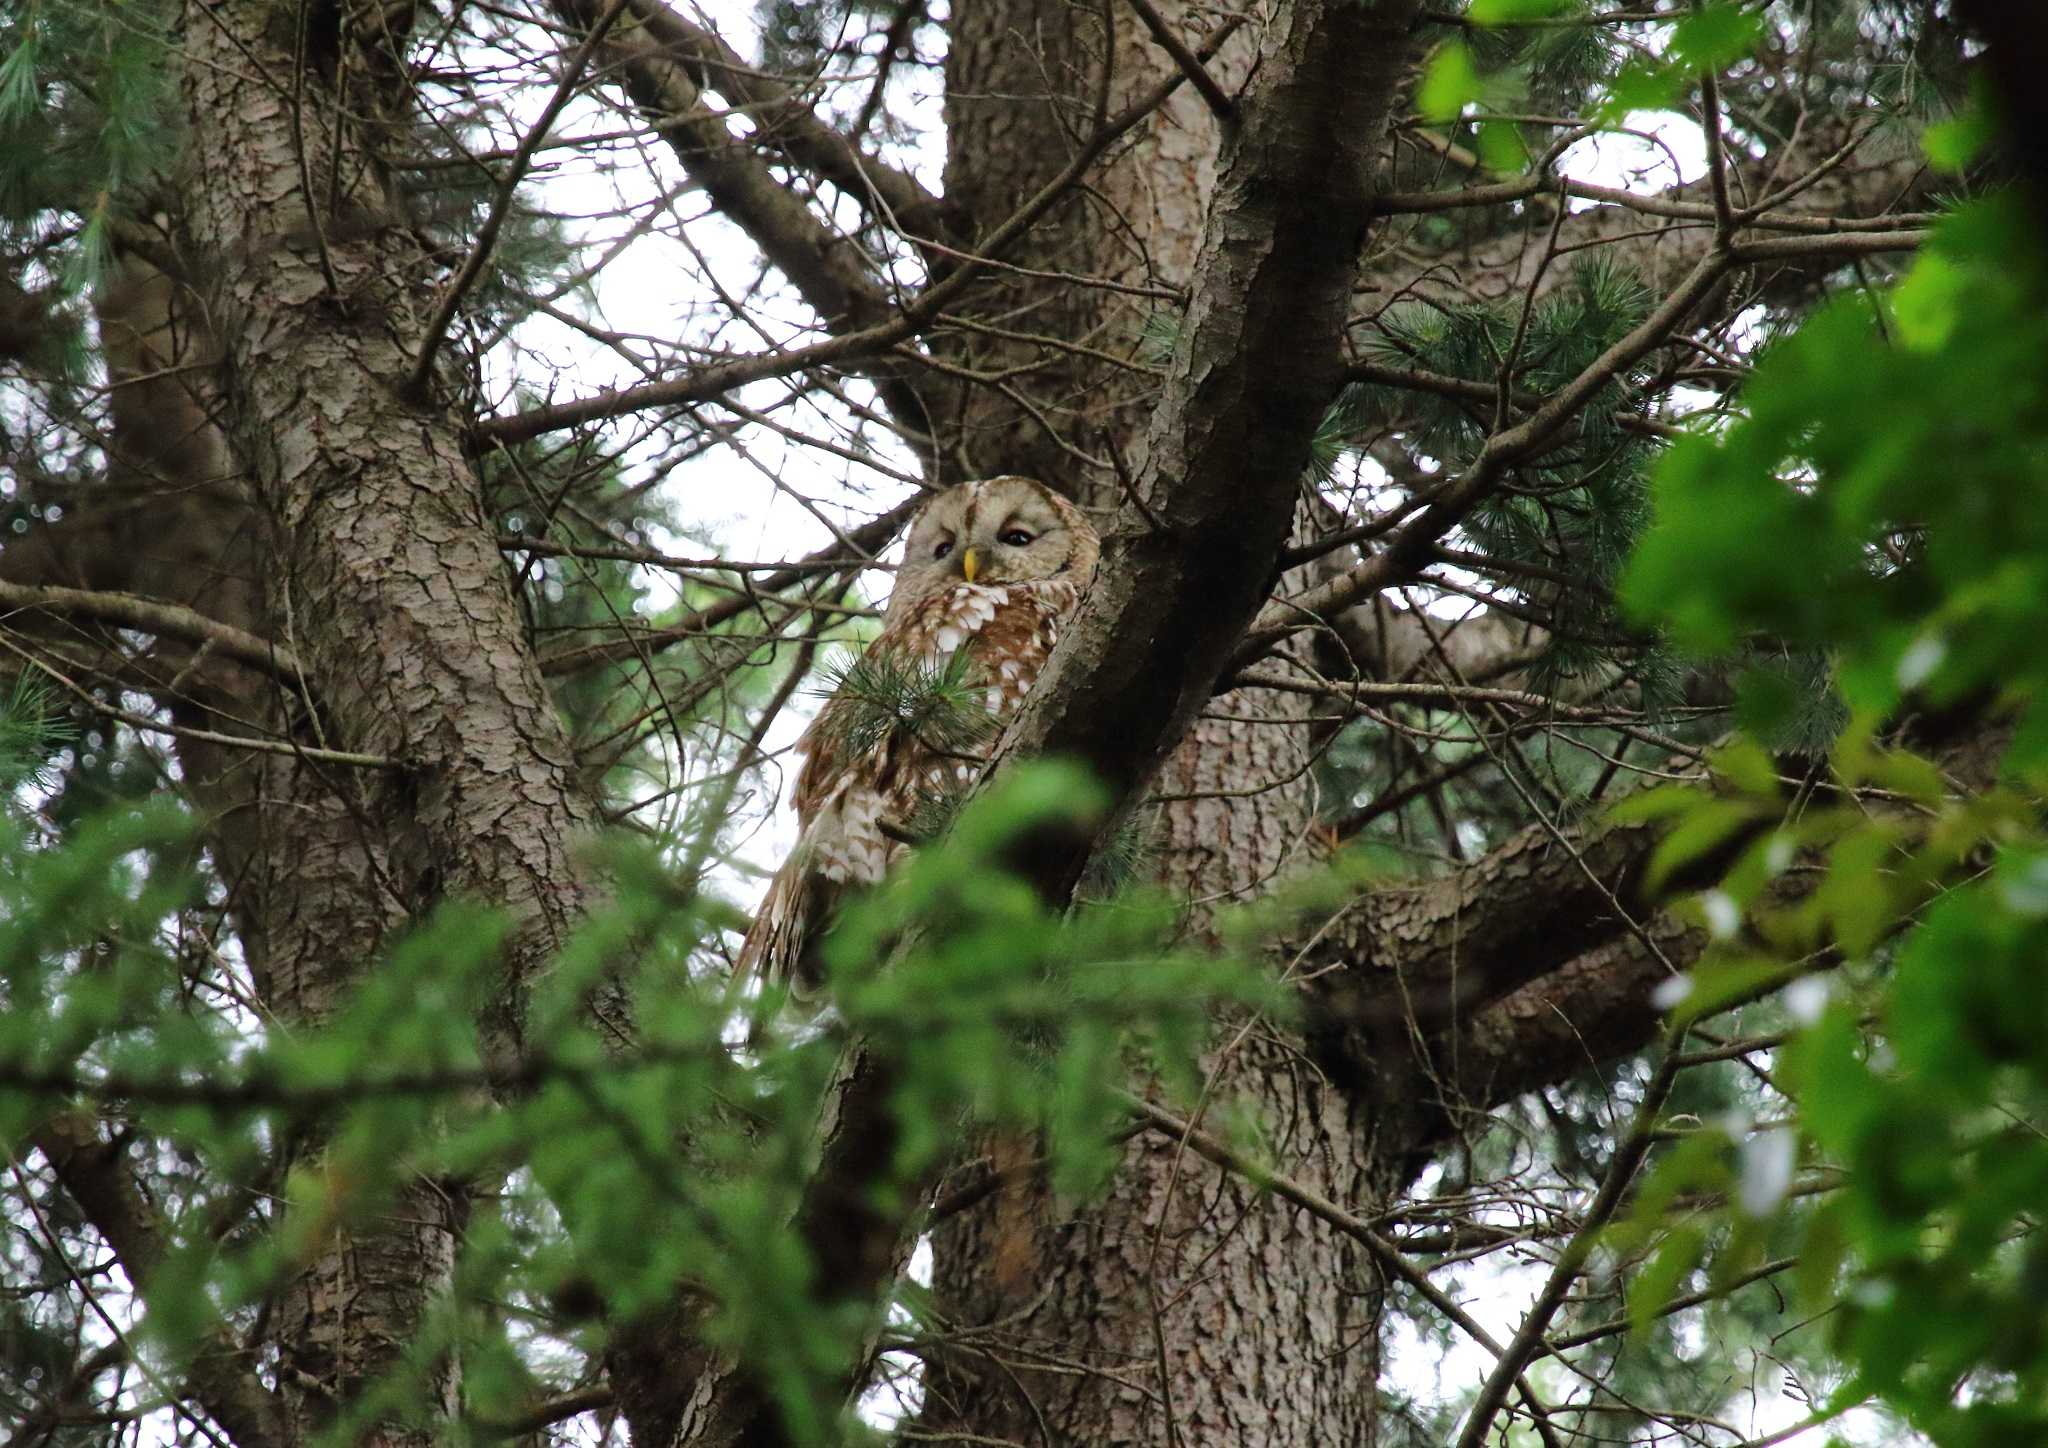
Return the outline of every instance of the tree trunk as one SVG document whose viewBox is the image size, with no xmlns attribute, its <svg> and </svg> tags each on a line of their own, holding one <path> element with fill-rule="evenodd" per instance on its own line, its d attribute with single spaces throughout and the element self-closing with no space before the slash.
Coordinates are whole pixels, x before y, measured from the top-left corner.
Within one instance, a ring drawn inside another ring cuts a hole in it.
<svg viewBox="0 0 2048 1448">
<path fill-rule="evenodd" d="M 382 756 L 390 763 L 366 768 L 256 754 L 198 782 L 263 1006 L 284 1021 L 318 1023 L 337 1010 L 388 941 L 451 894 L 493 901 L 514 921 L 486 1040 L 505 1060 L 518 1053 L 521 985 L 582 913 L 588 893 L 571 849 L 595 813 L 572 780 L 572 761 L 521 626 L 479 487 L 453 418 L 440 403 L 406 404 L 395 395 L 421 342 L 427 266 L 367 155 L 369 123 L 333 125 L 335 76 L 352 75 L 351 108 L 374 113 L 387 77 L 380 37 L 349 36 L 327 67 L 294 52 L 298 10 L 258 0 L 188 10 L 183 75 L 189 132 L 179 253 L 205 281 L 203 304 L 219 354 L 217 433 L 195 425 L 181 454 L 151 459 L 175 484 L 236 485 L 200 521 L 233 530 L 235 578 L 261 577 L 261 600 L 214 588 L 208 606 L 231 622 L 239 611 L 299 662 L 298 687 L 241 681 L 245 695 L 307 748 Z M 308 1438 L 401 1361 L 450 1276 L 468 1208 L 461 1184 L 409 1179 L 363 1221 L 337 1231 L 279 1293 L 269 1320 L 288 1447 Z M 448 1358 L 421 1366 L 432 1413 L 455 1411 L 460 1365 Z M 380 1444 L 438 1441 L 432 1415 L 360 1426 Z M 299 1145 L 299 1168 L 325 1174 L 345 1196 L 350 1170 L 312 1139 Z M 189 558 L 184 575 L 153 591 L 177 599 L 206 584 Z M 302 118 L 268 78 L 297 74 L 306 91 Z"/>
<path fill-rule="evenodd" d="M 939 1225 L 933 1236 L 935 1303 L 948 1334 L 928 1374 L 922 1430 L 1030 1444 L 1369 1444 L 1375 1440 L 1380 1281 L 1347 1240 L 1167 1139 L 1138 1137 L 1102 1202 L 1055 1201 L 1041 1180 L 1023 1183 Z M 1023 268 L 1105 279 L 1120 290 L 1010 273 L 976 297 L 982 315 L 1142 363 L 1147 322 L 1170 337 L 1193 274 L 1216 171 L 1219 122 L 1193 86 L 1185 86 L 1134 134 L 1100 180 L 1008 256 Z M 985 0 L 956 8 L 948 64 L 948 201 L 965 209 L 968 235 L 988 230 L 1057 169 L 1079 135 L 1177 71 L 1129 6 L 1090 10 Z M 1197 723 L 1156 780 L 1163 884 L 1189 901 L 1188 930 L 1204 935 L 1222 908 L 1260 894 L 1312 856 L 1307 701 L 1301 696 L 1242 689 Z M 1108 513 L 1145 458 L 1145 429 L 1157 390 L 1150 374 L 1077 351 L 970 334 L 955 339 L 959 361 L 984 373 L 1029 366 L 1030 407 L 1013 390 L 969 389 L 959 445 L 985 471 L 1035 471 Z M 1206 1062 L 1211 1093 L 1256 1110 L 1267 1148 L 1284 1170 L 1334 1200 L 1370 1204 L 1396 1183 L 1373 1155 L 1371 1123 L 1268 1023 L 1227 1019 Z M 1234 36 L 1209 67 L 1230 94 L 1240 90 L 1262 36 Z M 1189 27 L 1195 13 L 1163 6 L 1169 26 Z"/>
</svg>

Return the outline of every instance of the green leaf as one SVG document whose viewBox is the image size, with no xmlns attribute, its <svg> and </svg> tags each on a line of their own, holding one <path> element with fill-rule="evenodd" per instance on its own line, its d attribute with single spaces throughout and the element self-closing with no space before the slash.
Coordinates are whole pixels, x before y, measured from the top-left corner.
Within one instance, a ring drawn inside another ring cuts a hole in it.
<svg viewBox="0 0 2048 1448">
<path fill-rule="evenodd" d="M 1764 18 L 1752 8 L 1725 2 L 1709 5 L 1679 21 L 1672 33 L 1667 53 L 1676 64 L 1702 71 L 1717 71 L 1748 55 L 1761 42 Z"/>
<path fill-rule="evenodd" d="M 1608 820 L 1620 825 L 1642 824 L 1686 815 L 1713 796 L 1700 785 L 1666 784 L 1638 791 L 1617 802 L 1607 812 Z"/>
<path fill-rule="evenodd" d="M 1476 24 L 1492 26 L 1512 25 L 1528 21 L 1550 18 L 1569 8 L 1573 0 L 1473 0 L 1467 17 Z"/>
<path fill-rule="evenodd" d="M 1674 1228 L 1666 1237 L 1653 1258 L 1629 1283 L 1627 1298 L 1628 1315 L 1632 1333 L 1639 1337 L 1645 1333 L 1670 1301 L 1677 1296 L 1686 1281 L 1704 1258 L 1707 1240 L 1705 1231 L 1696 1223 L 1685 1222 Z"/>
<path fill-rule="evenodd" d="M 1849 1244 L 1843 1222 L 1843 1210 L 1839 1202 L 1822 1202 L 1809 1220 L 1793 1272 L 1796 1298 L 1809 1312 L 1830 1308 L 1836 1302 L 1840 1273 L 1849 1253 Z"/>
<path fill-rule="evenodd" d="M 1653 893 L 1662 889 L 1677 873 L 1733 839 L 1741 831 L 1764 818 L 1764 813 L 1753 800 L 1706 797 L 1698 801 L 1653 853 L 1645 874 L 1645 887 Z"/>
<path fill-rule="evenodd" d="M 1709 757 L 1709 766 L 1718 777 L 1744 793 L 1772 800 L 1779 799 L 1782 793 L 1776 763 L 1766 751 L 1750 739 L 1737 738 L 1717 749 Z"/>
<path fill-rule="evenodd" d="M 1640 111 L 1670 110 L 1687 86 L 1687 78 L 1679 68 L 1637 57 L 1626 64 L 1608 85 L 1606 97 L 1594 112 L 1595 121 L 1610 126 L 1623 124 L 1631 114 Z"/>
<path fill-rule="evenodd" d="M 1416 92 L 1416 107 L 1425 120 L 1437 123 L 1450 122 L 1462 115 L 1466 107 L 1480 98 L 1481 82 L 1469 51 L 1461 41 L 1453 40 L 1442 45 L 1428 61 L 1423 79 Z"/>
<path fill-rule="evenodd" d="M 1813 903 L 1831 926 L 1836 943 L 1851 956 L 1865 956 L 1883 939 L 1893 922 L 1895 902 L 1885 869 L 1899 862 L 1898 844 L 1886 830 L 1871 828 L 1847 835 L 1830 850 L 1827 876 L 1814 892 Z"/>
<path fill-rule="evenodd" d="M 1996 876 L 2000 902 L 2006 910 L 2023 919 L 2048 919 L 2048 851 L 2034 849 L 2006 852 L 1998 861 Z"/>
<path fill-rule="evenodd" d="M 1674 1026 L 1705 1019 L 1737 1003 L 1752 999 L 1783 982 L 1791 970 L 1784 962 L 1766 956 L 1752 955 L 1731 956 L 1723 955 L 1706 960 L 1691 972 L 1692 989 L 1671 1008 L 1670 1019 Z"/>
<path fill-rule="evenodd" d="M 1939 770 L 1930 762 L 1906 750 L 1882 747 L 1873 737 L 1878 721 L 1874 714 L 1860 714 L 1839 740 L 1832 759 L 1837 775 L 1846 785 L 1871 784 L 1900 793 L 1924 805 L 1938 805 L 1947 795 L 1948 787 Z"/>
<path fill-rule="evenodd" d="M 1479 124 L 1477 138 L 1479 155 L 1486 166 L 1493 171 L 1512 174 L 1521 172 L 1528 164 L 1530 157 L 1518 127 L 1511 122 L 1487 118 Z"/>
<path fill-rule="evenodd" d="M 1830 1007 L 1817 1024 L 1797 1037 L 1786 1049 L 1786 1077 L 1799 1098 L 1802 1126 L 1823 1148 L 1841 1157 L 1849 1154 L 1866 1132 L 1879 1123 L 1887 1110 L 1886 1096 L 1860 1055 L 1860 1040 L 1851 1012 L 1841 1007 Z"/>
<path fill-rule="evenodd" d="M 1687 1134 L 1657 1162 L 1636 1191 L 1628 1216 L 1609 1230 L 1610 1244 L 1624 1252 L 1635 1250 L 1665 1230 L 1680 1195 L 1691 1192 L 1718 1192 L 1730 1185 L 1729 1144 L 1725 1136 L 1715 1131 L 1696 1131 Z"/>
<path fill-rule="evenodd" d="M 1891 308 L 1901 342 L 1922 352 L 1936 352 L 1948 342 L 1962 313 L 1971 289 L 1969 275 L 1960 264 L 1939 252 L 1930 250 L 1918 257 L 1911 271 L 1891 295 Z"/>
<path fill-rule="evenodd" d="M 1961 173 L 1982 154 L 1996 136 L 1997 127 L 1993 104 L 1984 75 L 1980 70 L 1971 75 L 1969 95 L 1963 107 L 1948 119 L 1928 126 L 1922 137 L 1922 144 L 1931 164 L 1938 169 L 1954 173 Z"/>
</svg>

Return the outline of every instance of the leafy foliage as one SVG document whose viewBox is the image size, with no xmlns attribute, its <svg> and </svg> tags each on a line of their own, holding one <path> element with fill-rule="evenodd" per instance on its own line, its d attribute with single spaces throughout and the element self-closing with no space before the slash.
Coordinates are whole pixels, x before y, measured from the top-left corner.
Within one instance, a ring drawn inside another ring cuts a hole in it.
<svg viewBox="0 0 2048 1448">
<path fill-rule="evenodd" d="M 2048 1431 L 2048 1343 L 2039 1332 L 2040 1204 L 2048 1195 L 2048 1156 L 2039 1127 L 2048 1084 L 2038 964 L 2047 946 L 2041 799 L 2048 775 L 2040 638 L 2048 625 L 2048 535 L 2038 507 L 2040 458 L 2048 439 L 2048 272 L 2022 199 L 2008 195 L 1968 206 L 1943 222 L 1909 276 L 1874 309 L 1860 297 L 1835 301 L 1760 362 L 1734 427 L 1675 446 L 1659 469 L 1655 521 L 1624 584 L 1630 605 L 1695 647 L 1726 649 L 1760 635 L 1831 652 L 1852 718 L 1830 760 L 1835 800 L 1789 817 L 1774 761 L 1751 743 L 1720 756 L 1721 791 L 1662 792 L 1633 807 L 1677 821 L 1661 857 L 1667 869 L 1747 839 L 1702 912 L 1719 937 L 1679 1012 L 1682 1025 L 1726 1002 L 1839 961 L 1832 1001 L 1784 1049 L 1784 1075 L 1799 1104 L 1798 1133 L 1775 1148 L 1817 1168 L 1843 1168 L 1842 1189 L 1798 1220 L 1801 1289 L 1815 1307 L 1841 1299 L 1835 1340 L 1857 1372 L 1840 1401 L 1877 1393 L 1944 1445 L 2031 1443 Z M 1946 768 L 1884 733 L 1901 717 L 1934 715 L 1917 733 L 1930 739 L 1985 716 L 2019 717 L 1996 784 L 1982 763 L 1950 757 Z M 1730 1214 L 1714 1271 L 1725 1279 L 1757 1256 L 1763 1232 L 1787 1211 L 1777 1170 L 1740 1215 Z M 1729 1156 L 1725 1146 L 1667 1166 L 1660 1189 L 1763 1179 L 1764 1169 Z M 1789 701 L 1782 681 L 1754 675 L 1745 688 L 1745 715 L 1763 731 L 1782 723 Z M 1659 1279 L 1668 1291 L 1710 1240 L 1697 1229 Z M 1802 897 L 1780 884 L 1810 870 L 1819 884 Z"/>
<path fill-rule="evenodd" d="M 1232 961 L 1160 949 L 1175 907 L 1128 897 L 1113 907 L 1060 916 L 1001 867 L 1003 848 L 1016 831 L 1096 811 L 1097 791 L 1074 771 L 1049 764 L 1019 771 L 869 900 L 850 909 L 828 946 L 838 1023 L 743 1057 L 726 1044 L 734 1003 L 689 966 L 710 922 L 698 897 L 678 895 L 658 853 L 617 847 L 618 900 L 584 927 L 531 1003 L 526 1054 L 509 1070 L 488 1058 L 475 1023 L 494 988 L 502 920 L 492 912 L 450 904 L 410 931 L 336 1016 L 314 1029 L 270 1029 L 251 1041 L 242 1023 L 183 1004 L 184 973 L 153 930 L 187 890 L 180 873 L 138 869 L 136 851 L 178 841 L 189 826 L 175 810 L 122 813 L 47 847 L 16 839 L 0 852 L 0 975 L 10 1009 L 0 1019 L 0 1140 L 17 1153 L 52 1112 L 81 1101 L 118 1107 L 135 1128 L 192 1162 L 187 1201 L 165 1203 L 166 1262 L 149 1283 L 145 1333 L 166 1360 L 178 1361 L 339 1234 L 390 1210 L 417 1176 L 506 1183 L 462 1242 L 456 1284 L 392 1378 L 353 1406 L 362 1415 L 417 1403 L 437 1353 L 455 1350 L 484 1369 L 467 1377 L 472 1422 L 511 1420 L 532 1396 L 531 1351 L 502 1309 L 593 1291 L 614 1321 L 656 1310 L 686 1282 L 710 1306 L 710 1332 L 773 1388 L 793 1442 L 841 1441 L 841 1381 L 875 1321 L 820 1280 L 798 1220 L 814 1154 L 818 1102 L 849 1039 L 892 1063 L 893 1150 L 870 1164 L 864 1191 L 897 1210 L 978 1123 L 1046 1134 L 1054 1183 L 1070 1194 L 1096 1190 L 1113 1164 L 1127 1062 L 1141 1059 L 1183 1093 L 1200 1089 L 1193 1065 L 1218 999 L 1285 1012 L 1273 986 Z M 276 1218 L 223 1253 L 206 1204 L 281 1178 Z M 643 1004 L 630 1045 L 608 1039 L 584 1003 L 622 969 Z"/>
</svg>

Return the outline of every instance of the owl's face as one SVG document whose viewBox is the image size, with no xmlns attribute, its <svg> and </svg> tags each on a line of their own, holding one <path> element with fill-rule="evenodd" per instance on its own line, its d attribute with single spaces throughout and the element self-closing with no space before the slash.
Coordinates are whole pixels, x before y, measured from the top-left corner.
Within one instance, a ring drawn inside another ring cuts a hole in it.
<svg viewBox="0 0 2048 1448">
<path fill-rule="evenodd" d="M 891 602 L 892 614 L 906 600 L 923 600 L 962 582 L 994 586 L 1032 582 L 1063 576 L 1084 589 L 1095 566 L 1099 545 L 1094 529 L 1073 505 L 1035 480 L 1011 475 L 962 484 L 935 497 L 921 512 L 911 530 Z"/>
</svg>

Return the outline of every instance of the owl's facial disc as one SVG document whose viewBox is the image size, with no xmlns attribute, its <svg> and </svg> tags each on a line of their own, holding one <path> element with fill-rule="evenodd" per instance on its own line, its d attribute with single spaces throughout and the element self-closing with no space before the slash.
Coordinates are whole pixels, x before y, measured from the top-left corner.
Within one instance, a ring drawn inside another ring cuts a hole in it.
<svg viewBox="0 0 2048 1448">
<path fill-rule="evenodd" d="M 965 581 L 996 586 L 1046 579 L 1060 573 L 1073 553 L 1074 543 L 1068 523 L 1055 506 L 1033 492 L 1011 486 L 1004 490 L 1012 496 L 990 497 L 970 511 L 958 568 Z"/>
<path fill-rule="evenodd" d="M 1062 500 L 1034 481 L 1013 475 L 967 483 L 935 497 L 914 526 L 891 606 L 950 587 L 1001 588 L 1047 580 L 1092 567 L 1095 556 L 1093 532 Z"/>
</svg>

